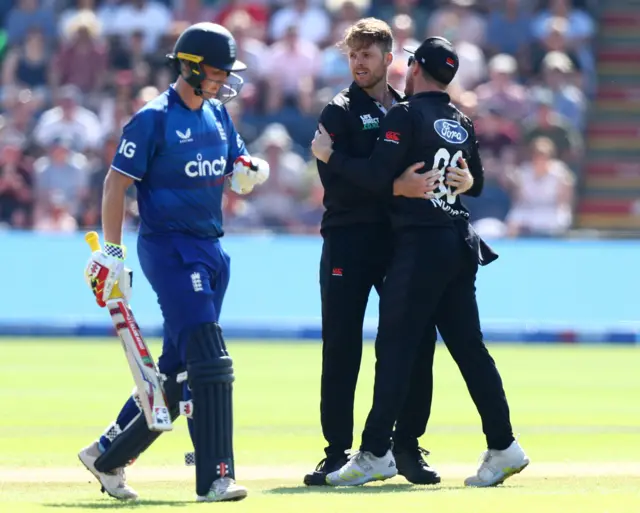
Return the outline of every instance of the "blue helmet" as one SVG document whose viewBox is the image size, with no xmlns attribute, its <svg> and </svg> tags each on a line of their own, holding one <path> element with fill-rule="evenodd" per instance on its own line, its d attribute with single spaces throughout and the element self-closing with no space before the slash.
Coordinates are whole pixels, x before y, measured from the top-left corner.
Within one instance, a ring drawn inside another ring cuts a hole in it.
<svg viewBox="0 0 640 513">
<path fill-rule="evenodd" d="M 176 42 L 172 53 L 167 55 L 168 59 L 175 63 L 176 68 L 186 82 L 193 87 L 196 94 L 202 96 L 201 84 L 205 75 L 202 65 L 207 65 L 225 71 L 234 80 L 220 88 L 218 99 L 224 103 L 234 98 L 240 90 L 243 84 L 242 78 L 233 72 L 246 70 L 247 66 L 242 62 L 236 59 L 237 49 L 236 42 L 232 34 L 225 28 L 217 23 L 203 22 L 192 25 L 183 31 Z M 185 73 L 181 68 L 181 63 L 187 64 L 189 70 Z"/>
</svg>

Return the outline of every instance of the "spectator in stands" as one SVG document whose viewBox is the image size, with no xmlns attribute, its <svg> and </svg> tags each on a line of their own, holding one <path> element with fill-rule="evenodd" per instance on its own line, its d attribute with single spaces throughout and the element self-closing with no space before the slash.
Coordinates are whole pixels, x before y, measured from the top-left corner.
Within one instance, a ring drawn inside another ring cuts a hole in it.
<svg viewBox="0 0 640 513">
<path fill-rule="evenodd" d="M 508 229 L 511 236 L 555 236 L 562 235 L 571 226 L 575 180 L 573 175 L 566 165 L 555 157 L 555 148 L 553 143 L 549 138 L 540 137 L 533 140 L 531 146 L 531 159 L 523 164 L 516 172 L 514 183 L 514 205 L 507 218 Z"/>
<path fill-rule="evenodd" d="M 64 202 L 72 216 L 78 217 L 82 214 L 81 205 L 88 196 L 88 191 L 90 173 L 88 159 L 80 153 L 73 151 L 67 140 L 56 137 L 48 147 L 47 155 L 39 158 L 34 164 L 35 175 L 34 180 L 35 192 L 37 201 L 35 215 L 36 224 L 50 213 L 48 200 L 54 192 L 61 194 Z"/>
<path fill-rule="evenodd" d="M 543 88 L 536 88 L 532 93 L 534 100 L 534 114 L 526 119 L 523 124 L 523 143 L 529 147 L 533 140 L 539 137 L 545 137 L 551 139 L 554 145 L 556 156 L 572 165 L 578 162 L 582 156 L 584 147 L 582 137 L 578 130 L 572 126 L 568 119 L 553 110 L 554 101 L 552 92 Z"/>
<path fill-rule="evenodd" d="M 501 54 L 508 54 L 514 56 L 523 64 L 527 61 L 529 46 L 532 40 L 531 21 L 530 10 L 525 8 L 525 3 L 520 0 L 502 0 L 494 3 L 488 15 L 487 24 L 485 49 L 490 55 Z"/>
<path fill-rule="evenodd" d="M 154 0 L 124 0 L 115 10 L 113 17 L 109 22 L 109 33 L 125 38 L 137 32 L 143 32 L 143 46 L 145 54 L 151 54 L 156 50 L 160 38 L 171 29 L 172 13 L 165 5 Z"/>
<path fill-rule="evenodd" d="M 56 35 L 56 19 L 52 11 L 42 6 L 42 0 L 18 0 L 17 4 L 8 14 L 5 21 L 5 28 L 9 45 L 14 46 L 23 43 L 31 29 L 38 29 L 41 31 L 48 43 L 52 43 Z"/>
<path fill-rule="evenodd" d="M 112 79 L 114 83 L 107 97 L 103 97 L 97 110 L 101 125 L 101 131 L 103 134 L 119 132 L 129 120 L 132 114 L 137 110 L 135 107 L 141 104 L 138 101 L 133 99 L 134 83 L 134 76 L 131 70 L 125 70 L 115 73 Z M 149 90 L 152 93 L 158 91 L 154 86 Z M 151 98 L 147 94 L 147 101 Z"/>
<path fill-rule="evenodd" d="M 232 102 L 230 102 L 225 105 L 235 127 L 237 132 L 241 135 L 247 147 L 253 144 L 258 137 L 258 131 L 255 125 L 246 122 L 246 116 L 244 116 L 244 109 L 245 103 L 243 99 L 237 99 Z"/>
<path fill-rule="evenodd" d="M 394 60 L 397 60 L 404 64 L 407 60 L 407 53 L 403 48 L 410 48 L 419 46 L 422 40 L 418 41 L 415 37 L 415 26 L 411 17 L 407 14 L 401 14 L 394 16 L 390 25 L 394 36 L 394 43 L 393 52 Z"/>
<path fill-rule="evenodd" d="M 30 28 L 23 43 L 11 48 L 8 52 L 3 63 L 2 74 L 2 83 L 3 87 L 12 86 L 22 88 L 39 89 L 46 88 L 49 84 L 49 53 L 42 31 L 38 28 Z"/>
<path fill-rule="evenodd" d="M 178 22 L 183 22 L 185 27 L 200 22 L 209 21 L 213 21 L 215 16 L 215 9 L 208 5 L 204 5 L 203 0 L 176 0 L 174 3 L 175 8 L 173 12 L 173 19 Z M 225 19 L 222 26 L 227 26 L 226 24 L 227 20 Z M 231 5 L 236 2 L 228 2 L 227 5 Z"/>
<path fill-rule="evenodd" d="M 417 38 L 421 40 L 427 32 L 427 26 L 429 19 L 430 11 L 430 7 L 433 2 L 429 0 L 390 0 L 381 7 L 377 8 L 373 15 L 390 23 L 397 15 L 406 15 L 410 16 L 414 24 L 414 30 Z"/>
<path fill-rule="evenodd" d="M 271 19 L 269 31 L 269 35 L 273 41 L 279 41 L 287 38 L 292 26 L 296 26 L 299 37 L 303 40 L 314 44 L 323 46 L 327 41 L 331 33 L 331 20 L 326 10 L 322 8 L 311 5 L 308 0 L 292 0 L 291 5 L 283 8 L 275 12 Z"/>
<path fill-rule="evenodd" d="M 585 129 L 586 102 L 586 98 L 580 89 L 573 84 L 572 76 L 574 69 L 571 61 L 566 54 L 558 52 L 550 52 L 545 57 L 543 61 L 542 79 L 543 83 L 553 95 L 553 107 L 556 112 L 568 119 L 571 125 L 577 127 L 581 130 Z"/>
<path fill-rule="evenodd" d="M 70 31 L 69 23 L 81 12 L 90 12 L 95 14 L 98 19 L 98 24 L 102 25 L 97 16 L 96 9 L 96 0 L 72 0 L 71 2 L 67 2 L 67 6 L 58 16 L 57 30 L 60 38 L 59 42 L 63 44 L 70 35 L 73 35 L 73 31 Z"/>
<path fill-rule="evenodd" d="M 30 223 L 33 208 L 32 179 L 32 167 L 28 159 L 24 156 L 22 148 L 25 142 L 24 137 L 3 137 L 0 146 L 0 225 L 10 225 L 16 228 L 27 228 Z"/>
<path fill-rule="evenodd" d="M 2 107 L 5 111 L 4 118 L 6 120 L 2 125 L 0 132 L 0 140 L 15 138 L 26 139 L 23 148 L 27 152 L 30 147 L 34 146 L 33 135 L 33 130 L 36 123 L 36 115 L 44 103 L 44 96 L 36 94 L 31 90 L 27 89 L 21 89 L 8 86 L 3 89 L 2 102 Z"/>
<path fill-rule="evenodd" d="M 471 6 L 475 4 L 475 0 L 451 0 L 451 3 L 435 11 L 429 20 L 426 36 L 442 36 L 449 40 L 455 47 L 459 60 L 459 69 L 451 85 L 455 87 L 459 87 L 464 91 L 472 90 L 486 78 L 486 61 L 482 47 L 484 40 L 485 27 L 484 20 Z"/>
<path fill-rule="evenodd" d="M 532 23 L 532 31 L 535 38 L 542 41 L 548 34 L 550 27 L 547 23 L 548 19 L 554 16 L 568 19 L 568 30 L 566 35 L 571 48 L 578 48 L 582 46 L 589 46 L 595 33 L 595 25 L 590 15 L 583 10 L 573 8 L 572 0 L 548 0 L 548 8 L 541 11 L 534 19 Z"/>
<path fill-rule="evenodd" d="M 516 60 L 513 56 L 506 54 L 497 54 L 488 63 L 489 80 L 476 88 L 477 100 L 483 107 L 495 110 L 502 116 L 513 121 L 520 121 L 530 113 L 530 107 L 527 90 L 516 81 L 517 77 L 518 65 Z"/>
<path fill-rule="evenodd" d="M 319 79 L 322 86 L 327 88 L 327 102 L 350 83 L 352 76 L 349 67 L 348 61 L 343 50 L 336 43 L 342 40 L 344 34 L 343 29 L 340 25 L 334 25 L 331 39 L 332 43 L 322 50 L 319 71 Z"/>
<path fill-rule="evenodd" d="M 34 130 L 35 141 L 41 146 L 45 147 L 50 145 L 56 139 L 63 138 L 70 143 L 77 152 L 97 148 L 102 140 L 102 130 L 98 116 L 93 112 L 81 105 L 82 93 L 76 86 L 68 85 L 61 88 L 58 98 L 58 105 L 44 112 L 40 118 Z"/>
<path fill-rule="evenodd" d="M 596 82 L 596 72 L 593 52 L 588 48 L 583 46 L 576 48 L 571 47 L 567 37 L 569 26 L 567 18 L 552 17 L 547 20 L 548 29 L 545 37 L 532 47 L 532 64 L 534 73 L 539 76 L 543 71 L 543 61 L 549 52 L 559 52 L 567 55 L 570 60 L 574 70 L 573 77 L 573 83 L 587 94 L 594 94 Z"/>
<path fill-rule="evenodd" d="M 485 44 L 486 38 L 487 20 L 476 10 L 477 4 L 476 0 L 450 0 L 441 7 L 434 11 L 429 19 L 426 36 L 442 36 L 453 42 L 453 40 L 460 43 L 468 43 L 479 48 L 483 48 Z"/>
<path fill-rule="evenodd" d="M 264 71 L 268 48 L 264 42 L 257 37 L 251 16 L 243 10 L 238 9 L 226 17 L 228 30 L 234 35 L 238 50 L 237 59 L 246 64 L 248 68 L 242 74 L 245 84 L 241 92 L 246 108 L 250 111 L 258 110 L 261 99 L 259 92 L 262 88 L 262 75 Z"/>
<path fill-rule="evenodd" d="M 201 18 L 200 21 L 209 20 L 227 27 L 236 37 L 236 34 L 229 27 L 230 18 L 239 13 L 244 13 L 249 16 L 252 36 L 263 41 L 266 39 L 270 14 L 267 2 L 263 0 L 227 0 L 214 18 Z M 242 45 L 239 44 L 240 49 Z"/>
<path fill-rule="evenodd" d="M 270 180 L 262 187 L 251 194 L 251 202 L 260 216 L 264 225 L 278 232 L 286 232 L 298 226 L 299 203 L 306 191 L 306 185 L 305 162 L 302 157 L 291 150 L 292 140 L 285 127 L 278 124 L 271 124 L 265 128 L 264 132 L 256 141 L 250 153 L 266 160 L 270 166 Z"/>
<path fill-rule="evenodd" d="M 478 117 L 475 120 L 476 134 L 485 171 L 485 178 L 483 192 L 480 197 L 465 197 L 465 203 L 469 208 L 472 221 L 488 218 L 504 221 L 511 207 L 511 195 L 514 185 L 513 169 L 518 163 L 517 144 L 509 128 L 507 120 L 503 118 L 501 111 L 482 104 Z"/>
<path fill-rule="evenodd" d="M 340 35 L 338 38 L 332 37 L 326 39 L 324 44 L 331 45 L 340 40 L 345 31 L 349 27 L 363 17 L 363 11 L 354 0 L 337 0 L 337 7 L 334 12 L 329 14 L 333 18 L 332 25 L 332 32 L 331 36 L 334 36 L 336 33 Z"/>
<path fill-rule="evenodd" d="M 298 232 L 305 233 L 311 233 L 316 234 L 319 232 L 322 218 L 325 210 L 323 203 L 324 195 L 324 189 L 317 173 L 315 173 L 310 185 L 310 191 L 308 195 L 302 202 L 300 206 L 298 218 L 300 225 L 297 229 Z"/>
<path fill-rule="evenodd" d="M 247 199 L 230 191 L 223 196 L 223 211 L 226 233 L 243 232 L 264 232 L 269 230 L 263 225 L 261 217 L 254 204 Z"/>
<path fill-rule="evenodd" d="M 101 39 L 101 25 L 95 13 L 91 11 L 83 10 L 68 19 L 66 25 L 65 38 L 55 58 L 51 69 L 52 73 L 52 80 L 54 87 L 69 84 L 76 85 L 85 95 L 93 95 L 99 92 L 104 86 L 107 72 L 108 58 L 107 48 Z"/>
<path fill-rule="evenodd" d="M 305 164 L 320 108 L 351 81 L 347 59 L 335 43 L 342 38 L 343 25 L 366 15 L 384 19 L 394 28 L 396 44 L 388 81 L 403 92 L 407 66 L 406 53 L 401 49 L 428 34 L 443 36 L 453 41 L 461 59 L 460 71 L 450 89 L 451 99 L 463 112 L 474 119 L 487 174 L 483 197 L 468 200 L 475 224 L 494 236 L 507 232 L 506 218 L 512 201 L 514 168 L 531 160 L 525 148 L 542 136 L 553 140 L 557 156 L 578 173 L 582 164 L 586 101 L 595 91 L 595 65 L 591 44 L 595 31 L 594 18 L 582 9 L 593 0 L 480 0 L 13 0 L 0 2 L 0 22 L 7 33 L 0 32 L 0 147 L 7 141 L 22 141 L 0 152 L 0 158 L 12 163 L 0 184 L 0 221 L 18 227 L 41 227 L 66 229 L 71 225 L 64 211 L 52 211 L 41 192 L 44 175 L 56 178 L 46 190 L 74 197 L 69 212 L 80 230 L 100 225 L 99 194 L 121 128 L 144 103 L 169 87 L 176 75 L 165 60 L 184 24 L 208 19 L 226 25 L 236 37 L 240 60 L 249 64 L 240 98 L 226 105 L 241 135 L 271 159 L 275 178 L 270 189 L 241 198 L 231 196 L 225 207 L 231 231 L 274 230 L 284 232 L 317 230 L 317 220 L 321 212 L 321 183 L 310 183 Z M 134 187 L 126 205 L 128 229 L 138 226 L 137 206 Z M 16 183 L 21 197 L 29 204 L 16 203 Z M 86 174 L 88 194 L 83 193 L 82 179 Z M 73 194 L 60 185 L 68 181 Z M 38 173 L 32 170 L 34 160 L 38 159 Z"/>
<path fill-rule="evenodd" d="M 273 44 L 265 56 L 264 71 L 264 77 L 267 87 L 266 112 L 271 113 L 279 111 L 288 106 L 303 112 L 310 112 L 312 108 L 313 94 L 315 86 L 315 81 L 319 71 L 320 52 L 313 42 L 300 38 L 299 32 L 302 28 L 292 24 L 286 29 L 283 39 Z"/>
<path fill-rule="evenodd" d="M 38 217 L 34 227 L 36 231 L 61 233 L 66 232 L 75 232 L 78 228 L 78 224 L 75 218 L 71 213 L 64 194 L 60 191 L 52 191 L 46 199 L 42 203 L 42 209 Z"/>
</svg>

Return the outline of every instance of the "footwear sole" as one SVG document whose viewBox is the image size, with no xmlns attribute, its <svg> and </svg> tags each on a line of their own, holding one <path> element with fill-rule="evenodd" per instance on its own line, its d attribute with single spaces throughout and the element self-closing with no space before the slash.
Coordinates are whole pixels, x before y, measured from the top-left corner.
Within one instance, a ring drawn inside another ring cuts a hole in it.
<svg viewBox="0 0 640 513">
<path fill-rule="evenodd" d="M 326 482 L 326 474 L 308 474 L 304 476 L 303 483 L 307 486 L 329 486 Z"/>
<path fill-rule="evenodd" d="M 101 486 L 101 492 L 106 494 L 115 499 L 122 501 L 131 501 L 136 500 L 139 496 L 131 497 L 120 497 L 113 494 L 106 489 L 101 480 L 99 475 L 95 472 L 94 472 L 89 464 L 83 460 L 81 453 L 78 454 L 78 458 L 83 465 L 98 481 Z"/>
<path fill-rule="evenodd" d="M 505 473 L 500 479 L 493 483 L 489 484 L 482 484 L 464 485 L 471 487 L 493 487 L 498 486 L 504 483 L 508 478 L 518 474 L 524 470 L 528 466 L 530 462 L 528 460 L 525 464 L 518 468 L 511 468 L 509 472 Z"/>
<path fill-rule="evenodd" d="M 406 479 L 409 483 L 417 485 L 422 485 L 426 486 L 431 485 L 436 485 L 441 483 L 441 477 L 437 476 L 439 477 L 433 479 L 429 481 L 426 481 L 412 480 L 403 474 L 397 474 L 400 475 Z"/>
<path fill-rule="evenodd" d="M 392 478 L 399 474 L 396 473 L 395 474 L 387 476 L 378 475 L 369 477 L 364 480 L 356 480 L 349 482 L 343 481 L 339 483 L 335 484 L 326 481 L 326 485 L 334 487 L 351 486 L 361 486 L 367 483 L 371 482 L 380 481 L 384 481 Z"/>
<path fill-rule="evenodd" d="M 248 496 L 248 491 L 240 489 L 226 494 L 222 497 L 218 498 L 210 498 L 202 496 L 198 496 L 196 500 L 198 502 L 236 502 L 244 499 Z"/>
</svg>

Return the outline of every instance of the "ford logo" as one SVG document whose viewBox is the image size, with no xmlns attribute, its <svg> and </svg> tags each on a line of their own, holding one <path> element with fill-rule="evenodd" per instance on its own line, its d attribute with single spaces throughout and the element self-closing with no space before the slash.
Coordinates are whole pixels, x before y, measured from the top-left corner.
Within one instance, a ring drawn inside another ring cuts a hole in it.
<svg viewBox="0 0 640 513">
<path fill-rule="evenodd" d="M 468 138 L 468 133 L 465 128 L 460 125 L 457 121 L 446 119 L 439 119 L 434 122 L 434 129 L 440 137 L 449 143 L 454 144 L 463 144 Z"/>
</svg>

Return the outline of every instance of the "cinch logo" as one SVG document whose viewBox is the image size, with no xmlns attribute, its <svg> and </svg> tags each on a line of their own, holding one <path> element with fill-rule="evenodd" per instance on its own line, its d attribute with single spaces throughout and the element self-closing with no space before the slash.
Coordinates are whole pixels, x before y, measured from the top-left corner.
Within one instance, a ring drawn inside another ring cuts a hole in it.
<svg viewBox="0 0 640 513">
<path fill-rule="evenodd" d="M 202 154 L 198 153 L 195 161 L 188 162 L 185 166 L 185 172 L 188 176 L 193 178 L 207 176 L 219 176 L 223 174 L 226 167 L 227 161 L 224 157 L 211 161 L 203 160 Z"/>
<path fill-rule="evenodd" d="M 441 138 L 452 144 L 463 144 L 468 138 L 468 133 L 465 128 L 461 126 L 458 122 L 453 120 L 440 119 L 434 122 L 434 129 Z"/>
</svg>

